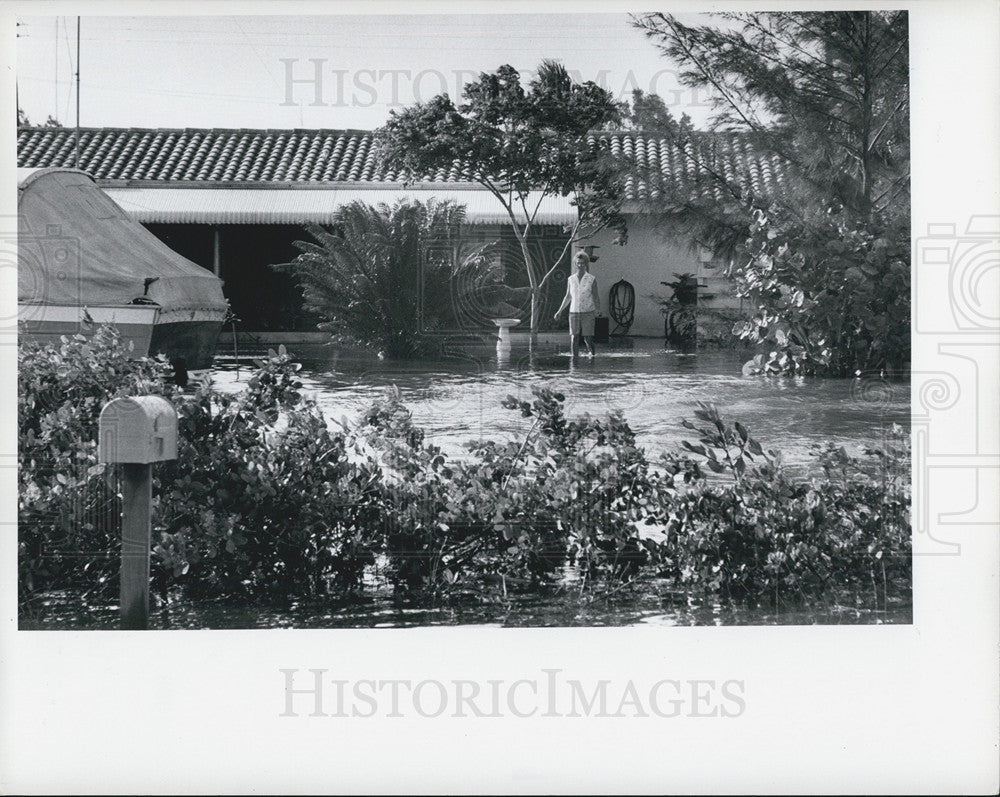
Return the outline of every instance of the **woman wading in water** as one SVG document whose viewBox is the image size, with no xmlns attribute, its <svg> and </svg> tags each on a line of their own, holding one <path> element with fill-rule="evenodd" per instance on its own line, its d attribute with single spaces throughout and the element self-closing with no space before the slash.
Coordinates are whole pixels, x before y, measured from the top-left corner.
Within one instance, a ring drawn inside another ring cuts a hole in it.
<svg viewBox="0 0 1000 797">
<path fill-rule="evenodd" d="M 586 252 L 581 251 L 574 256 L 576 271 L 568 277 L 567 290 L 558 311 L 553 315 L 556 320 L 569 304 L 569 324 L 571 352 L 574 357 L 578 355 L 581 336 L 590 356 L 594 356 L 595 352 L 593 342 L 595 319 L 600 310 L 600 299 L 595 277 L 589 273 L 590 258 Z"/>
</svg>

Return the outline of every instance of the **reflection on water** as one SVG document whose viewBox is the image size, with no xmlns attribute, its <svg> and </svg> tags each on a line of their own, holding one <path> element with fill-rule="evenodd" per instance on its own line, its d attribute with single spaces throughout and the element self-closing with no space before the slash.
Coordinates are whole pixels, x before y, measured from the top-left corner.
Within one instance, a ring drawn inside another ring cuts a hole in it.
<svg viewBox="0 0 1000 797">
<path fill-rule="evenodd" d="M 556 627 L 627 626 L 634 625 L 685 626 L 856 624 L 911 624 L 913 614 L 909 605 L 890 605 L 888 610 L 865 610 L 846 605 L 832 604 L 822 609 L 776 611 L 770 607 L 732 608 L 709 602 L 700 604 L 665 584 L 646 584 L 642 592 L 621 594 L 605 598 L 599 596 L 579 597 L 574 590 L 551 589 L 548 593 L 480 599 L 474 602 L 411 606 L 380 595 L 352 603 L 320 600 L 279 606 L 263 606 L 255 602 L 193 600 L 174 595 L 165 605 L 155 600 L 148 625 L 152 629 L 370 628 L 394 628 L 424 626 Z M 18 629 L 119 629 L 118 607 L 106 605 L 82 606 L 78 595 L 49 593 L 41 604 L 21 613 Z"/>
<path fill-rule="evenodd" d="M 331 419 L 354 418 L 391 385 L 399 387 L 403 399 L 431 442 L 453 455 L 463 455 L 465 442 L 474 439 L 504 439 L 527 431 L 531 422 L 500 406 L 507 394 L 530 400 L 532 386 L 549 387 L 564 393 L 566 414 L 622 412 L 651 456 L 678 448 L 680 441 L 693 435 L 681 426 L 681 419 L 691 419 L 699 401 L 717 404 L 724 418 L 740 421 L 765 447 L 779 450 L 788 464 L 803 464 L 811 460 L 811 446 L 829 441 L 858 454 L 864 446 L 878 446 L 892 423 L 909 426 L 909 384 L 879 382 L 874 390 L 864 380 L 741 376 L 742 356 L 731 352 L 702 352 L 692 355 L 667 350 L 659 340 L 634 340 L 630 349 L 602 347 L 595 358 L 569 356 L 562 346 L 540 344 L 531 352 L 515 344 L 509 356 L 498 359 L 495 348 L 480 346 L 455 347 L 433 359 L 396 362 L 338 349 L 302 351 L 304 385 Z M 221 389 L 239 389 L 234 370 L 222 364 L 214 376 Z M 240 379 L 246 380 L 248 372 L 244 365 Z"/>
</svg>

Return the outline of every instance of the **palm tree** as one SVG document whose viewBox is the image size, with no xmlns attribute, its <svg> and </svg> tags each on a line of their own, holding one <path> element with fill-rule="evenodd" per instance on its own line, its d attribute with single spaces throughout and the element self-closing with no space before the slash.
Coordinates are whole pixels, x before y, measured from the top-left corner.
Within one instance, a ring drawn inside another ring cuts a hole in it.
<svg viewBox="0 0 1000 797">
<path fill-rule="evenodd" d="M 313 224 L 305 228 L 315 241 L 298 241 L 295 245 L 301 252 L 294 261 L 274 267 L 293 272 L 303 289 L 304 306 L 324 320 L 319 326 L 343 338 L 380 348 L 389 358 L 413 357 L 427 348 L 426 332 L 457 323 L 456 284 L 464 286 L 463 290 L 485 290 L 502 277 L 502 271 L 490 257 L 494 244 L 467 245 L 460 239 L 466 208 L 452 201 L 429 200 L 425 203 L 403 199 L 390 206 L 384 203 L 372 206 L 358 200 L 339 209 L 329 229 Z"/>
</svg>

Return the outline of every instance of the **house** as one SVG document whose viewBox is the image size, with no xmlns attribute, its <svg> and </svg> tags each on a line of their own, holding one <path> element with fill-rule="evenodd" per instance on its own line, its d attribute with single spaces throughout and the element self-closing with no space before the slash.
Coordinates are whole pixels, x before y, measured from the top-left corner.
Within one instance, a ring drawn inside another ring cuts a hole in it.
<svg viewBox="0 0 1000 797">
<path fill-rule="evenodd" d="M 300 293 L 289 276 L 268 267 L 294 259 L 304 223 L 329 223 L 340 206 L 357 199 L 371 203 L 392 202 L 404 197 L 453 199 L 466 205 L 470 239 L 501 241 L 504 262 L 512 285 L 524 280 L 518 251 L 501 204 L 456 164 L 452 168 L 412 178 L 378 162 L 371 130 L 269 130 L 81 128 L 79 132 L 79 168 L 91 175 L 115 202 L 178 253 L 221 276 L 234 311 L 248 329 L 260 332 L 310 331 L 316 323 L 301 308 Z M 637 165 L 637 176 L 626 185 L 629 240 L 623 248 L 613 244 L 609 233 L 601 233 L 586 242 L 597 259 L 594 266 L 605 300 L 613 284 L 623 279 L 633 286 L 635 301 L 631 335 L 663 336 L 664 320 L 657 298 L 671 294 L 663 284 L 682 272 L 696 275 L 701 291 L 700 307 L 738 313 L 739 304 L 722 272 L 725 264 L 684 236 L 667 232 L 643 207 L 659 180 L 678 180 L 706 190 L 689 158 L 668 142 L 633 131 L 602 134 L 614 154 L 624 155 Z M 18 167 L 72 166 L 75 162 L 75 130 L 67 128 L 20 128 L 18 135 Z M 730 175 L 769 191 L 781 186 L 779 164 L 757 156 L 740 138 L 722 136 L 716 141 L 717 163 Z M 567 241 L 563 227 L 573 222 L 576 213 L 571 197 L 546 197 L 540 207 L 535 251 L 549 263 Z M 554 309 L 562 297 L 569 262 L 550 284 L 546 301 Z"/>
</svg>

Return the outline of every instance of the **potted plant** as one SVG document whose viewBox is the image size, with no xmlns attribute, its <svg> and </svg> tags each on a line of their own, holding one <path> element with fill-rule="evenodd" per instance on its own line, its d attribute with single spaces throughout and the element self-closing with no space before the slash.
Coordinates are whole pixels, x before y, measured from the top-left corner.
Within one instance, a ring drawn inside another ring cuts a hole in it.
<svg viewBox="0 0 1000 797">
<path fill-rule="evenodd" d="M 696 315 L 698 296 L 698 283 L 694 274 L 686 272 L 684 273 L 674 273 L 675 280 L 668 282 L 664 280 L 660 283 L 672 289 L 672 295 L 667 299 L 658 298 L 665 319 L 664 326 L 664 333 L 668 343 L 683 345 L 694 343 L 696 338 Z"/>
</svg>

